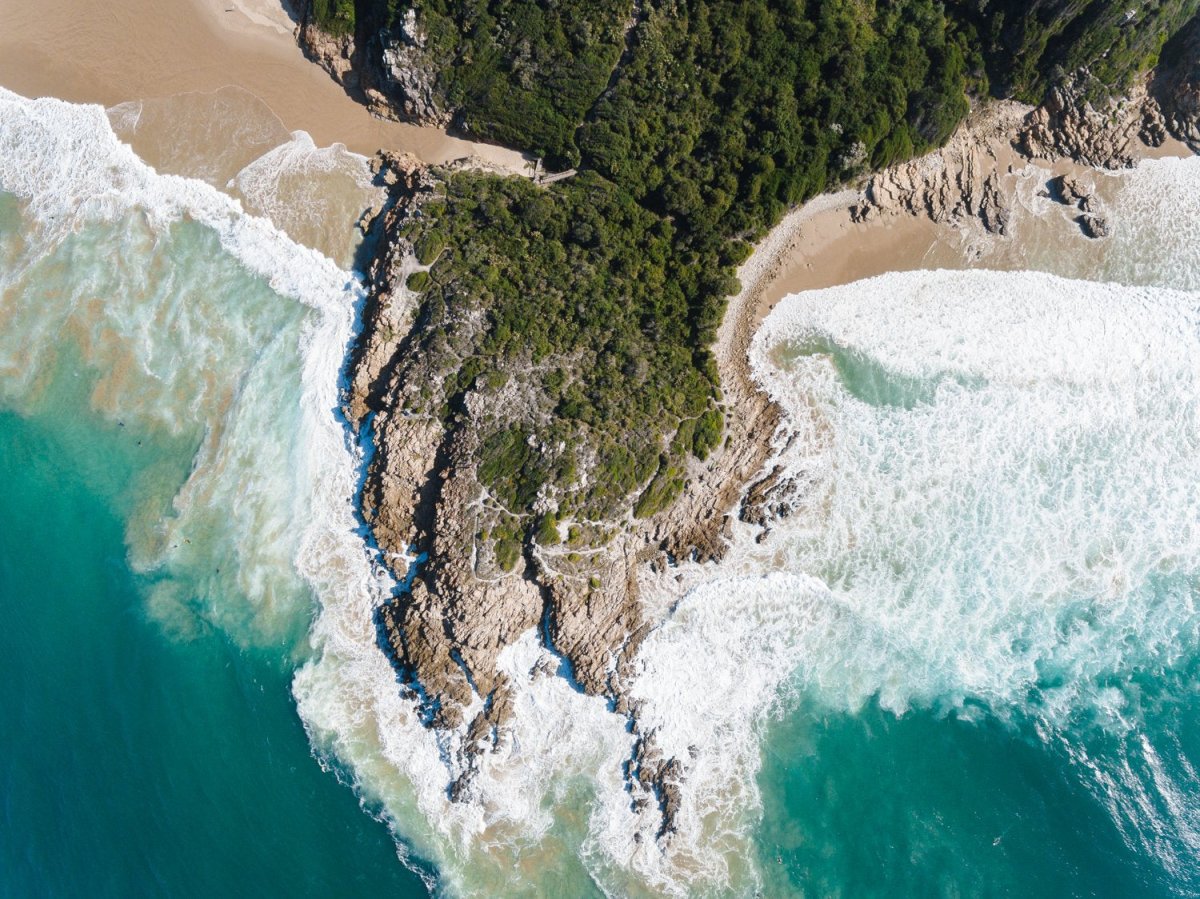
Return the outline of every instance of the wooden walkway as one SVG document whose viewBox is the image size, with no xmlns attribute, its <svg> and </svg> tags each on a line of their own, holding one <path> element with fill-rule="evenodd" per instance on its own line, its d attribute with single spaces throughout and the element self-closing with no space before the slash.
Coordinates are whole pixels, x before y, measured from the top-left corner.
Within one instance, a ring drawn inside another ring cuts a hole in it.
<svg viewBox="0 0 1200 899">
<path fill-rule="evenodd" d="M 549 184 L 569 178 L 577 174 L 577 170 L 572 168 L 558 173 L 547 173 L 542 170 L 541 163 L 541 159 L 538 159 L 534 165 L 533 180 L 535 184 Z"/>
<path fill-rule="evenodd" d="M 549 184 L 569 178 L 578 173 L 575 169 L 569 169 L 562 172 L 551 174 L 546 174 L 534 177 L 537 184 Z"/>
</svg>

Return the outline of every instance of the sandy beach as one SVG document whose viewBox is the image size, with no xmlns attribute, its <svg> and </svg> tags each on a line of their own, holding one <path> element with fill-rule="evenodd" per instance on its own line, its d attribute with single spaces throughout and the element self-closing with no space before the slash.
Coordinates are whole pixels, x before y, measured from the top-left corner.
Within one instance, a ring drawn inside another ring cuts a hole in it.
<svg viewBox="0 0 1200 899">
<path fill-rule="evenodd" d="M 29 97 L 49 96 L 110 107 L 131 101 L 177 99 L 186 104 L 190 97 L 222 91 L 226 97 L 241 90 L 262 105 L 256 110 L 244 102 L 238 119 L 269 114 L 284 134 L 300 129 L 310 134 L 318 147 L 340 142 L 354 152 L 369 155 L 381 148 L 409 151 L 428 163 L 439 163 L 474 155 L 515 172 L 524 172 L 525 159 L 516 151 L 453 138 L 439 130 L 380 120 L 345 94 L 323 69 L 305 58 L 293 35 L 295 23 L 279 0 L 119 0 L 99 5 L 78 0 L 1 0 L 0 85 Z M 214 139 L 228 136 L 227 125 L 214 128 Z M 271 122 L 255 122 L 261 131 Z"/>
<path fill-rule="evenodd" d="M 1053 161 L 1024 159 L 1014 151 L 1003 134 L 981 141 L 984 168 L 979 177 L 997 171 L 1001 190 L 1011 207 L 1012 219 L 1007 236 L 989 234 L 975 217 L 939 222 L 901 210 L 886 211 L 866 222 L 855 222 L 851 210 L 864 199 L 860 188 L 820 196 L 787 215 L 756 248 L 739 273 L 744 291 L 730 303 L 730 319 L 741 319 L 741 329 L 746 340 L 782 298 L 797 292 L 832 287 L 891 272 L 933 268 L 956 269 L 976 267 L 1008 271 L 1039 267 L 1037 258 L 1070 255 L 1089 265 L 1106 248 L 1103 242 L 1084 237 L 1075 219 L 1076 210 L 1049 200 L 1046 193 L 1049 180 L 1069 174 L 1094 185 L 1101 199 L 1116 189 L 1125 170 L 1097 170 L 1063 158 Z M 1140 147 L 1139 160 L 1192 156 L 1190 149 L 1181 142 L 1170 138 L 1161 147 Z M 925 158 L 941 165 L 938 151 Z"/>
<path fill-rule="evenodd" d="M 900 208 L 880 210 L 863 222 L 853 212 L 864 200 L 867 180 L 839 192 L 821 195 L 789 213 L 758 245 L 737 273 L 743 290 L 731 298 L 713 349 L 728 404 L 742 413 L 733 417 L 731 440 L 748 439 L 736 424 L 759 409 L 764 399 L 752 374 L 748 351 L 760 324 L 785 297 L 799 292 L 843 285 L 892 272 L 932 269 L 1042 270 L 1079 278 L 1099 269 L 1108 243 L 1086 237 L 1079 224 L 1077 208 L 1053 200 L 1048 189 L 1050 180 L 1062 175 L 1073 175 L 1092 185 L 1101 204 L 1109 202 L 1121 187 L 1124 170 L 1102 171 L 1066 159 L 1032 160 L 1020 156 L 1011 145 L 1014 129 L 1026 110 L 1014 104 L 999 104 L 976 112 L 945 148 L 899 167 L 937 178 L 961 165 L 965 152 L 976 185 L 993 172 L 1010 214 L 1006 235 L 990 234 L 977 215 L 952 215 L 940 221 Z M 1139 159 L 1191 156 L 1186 144 L 1170 139 L 1158 148 L 1139 147 Z"/>
</svg>

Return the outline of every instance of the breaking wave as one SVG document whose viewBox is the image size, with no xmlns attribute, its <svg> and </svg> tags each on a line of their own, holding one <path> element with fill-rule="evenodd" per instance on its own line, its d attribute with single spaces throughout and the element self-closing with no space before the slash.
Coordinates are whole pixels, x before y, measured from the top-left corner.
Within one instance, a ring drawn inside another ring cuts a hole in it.
<svg viewBox="0 0 1200 899">
<path fill-rule="evenodd" d="M 502 657 L 517 686 L 515 728 L 497 752 L 483 759 L 474 802 L 450 803 L 445 787 L 461 765 L 462 735 L 428 732 L 377 643 L 373 611 L 394 585 L 368 554 L 352 506 L 361 460 L 338 417 L 339 377 L 362 289 L 356 277 L 285 232 L 304 218 L 370 197 L 360 160 L 297 135 L 243 168 L 233 184 L 249 207 L 203 181 L 155 173 L 115 137 L 103 109 L 0 93 L 0 189 L 15 197 L 26 232 L 0 244 L 0 391 L 7 403 L 37 403 L 44 371 L 71 346 L 94 376 L 89 405 L 111 421 L 134 421 L 194 448 L 192 468 L 167 508 L 151 503 L 130 518 L 130 555 L 151 580 L 150 609 L 180 633 L 194 620 L 221 627 L 246 645 L 286 645 L 298 662 L 293 693 L 317 754 L 393 827 L 402 847 L 436 863 L 442 888 L 452 893 L 750 894 L 762 881 L 749 848 L 761 809 L 757 780 L 765 720 L 801 695 L 824 708 L 851 712 L 872 701 L 898 713 L 919 706 L 958 716 L 1034 719 L 1047 744 L 1062 745 L 1129 840 L 1180 871 L 1197 845 L 1195 772 L 1162 762 L 1171 747 L 1141 738 L 1148 692 L 1134 685 L 1190 669 L 1200 638 L 1196 583 L 1200 573 L 1200 328 L 1198 242 L 1161 224 L 1163 209 L 1131 195 L 1117 224 L 1106 275 L 1131 287 L 1030 273 L 915 272 L 788 298 L 766 322 L 751 352 L 758 378 L 786 412 L 789 429 L 777 450 L 785 475 L 776 506 L 790 511 L 766 536 L 738 524 L 730 557 L 718 567 L 686 564 L 643 582 L 648 601 L 673 610 L 644 643 L 633 688 L 642 723 L 688 772 L 679 833 L 665 854 L 656 840 L 657 815 L 633 812 L 621 772 L 633 739 L 603 700 L 578 694 L 565 679 L 538 674 L 550 659 L 532 631 Z M 1162 199 L 1172 183 L 1197 184 L 1194 165 L 1150 165 L 1130 178 L 1137 197 Z M 71 296 L 37 289 L 41 277 L 68 264 L 95 273 Z M 316 171 L 352 188 L 334 201 L 299 190 Z M 1076 736 L 1088 728 L 1114 742 L 1109 753 Z M 1160 228 L 1161 237 L 1139 243 L 1129 227 Z"/>
<path fill-rule="evenodd" d="M 757 376 L 788 416 L 777 460 L 784 475 L 773 502 L 787 513 L 766 534 L 739 524 L 730 556 L 719 567 L 684 571 L 685 582 L 699 580 L 645 647 L 638 694 L 652 700 L 642 726 L 657 727 L 675 753 L 692 754 L 692 814 L 722 808 L 722 822 L 745 820 L 760 802 L 755 781 L 766 717 L 787 711 L 801 694 L 810 705 L 853 714 L 870 701 L 897 714 L 923 707 L 970 721 L 986 716 L 1034 728 L 1050 746 L 1062 747 L 1128 840 L 1185 883 L 1195 876 L 1182 861 L 1194 856 L 1199 783 L 1185 756 L 1164 767 L 1145 718 L 1195 664 L 1200 638 L 1200 295 L 1186 291 L 1067 280 L 1043 273 L 909 272 L 791 297 L 766 321 L 751 350 Z"/>
</svg>

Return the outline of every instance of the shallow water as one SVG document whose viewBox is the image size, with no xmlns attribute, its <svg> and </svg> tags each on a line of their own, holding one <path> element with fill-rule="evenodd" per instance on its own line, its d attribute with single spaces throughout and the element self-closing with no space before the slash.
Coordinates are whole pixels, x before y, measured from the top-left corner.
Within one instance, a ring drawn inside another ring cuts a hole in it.
<svg viewBox="0 0 1200 899">
<path fill-rule="evenodd" d="M 121 482 L 158 455 L 164 484 L 186 477 L 188 457 L 130 427 L 113 430 L 76 409 L 80 416 L 0 414 L 0 601 L 6 626 L 0 630 L 0 777 L 4 802 L 4 825 L 0 830 L 0 891 L 9 896 L 80 895 L 425 895 L 421 881 L 399 863 L 388 829 L 363 813 L 353 796 L 315 763 L 290 699 L 288 666 L 274 646 L 248 651 L 214 628 L 203 627 L 182 639 L 146 611 L 147 577 L 129 569 Z"/>
<path fill-rule="evenodd" d="M 0 134 L 18 171 L 4 170 L 0 204 L 0 605 L 0 769 L 4 814 L 0 835 L 0 893 L 7 895 L 243 895 L 426 894 L 422 880 L 400 863 L 392 836 L 314 757 L 290 695 L 291 669 L 305 656 L 314 596 L 291 562 L 297 551 L 293 435 L 301 432 L 301 339 L 315 314 L 244 267 L 194 215 L 150 221 L 166 209 L 124 204 L 100 175 L 64 201 L 91 207 L 85 213 L 54 202 L 38 187 L 37 163 L 12 151 L 13 128 L 36 135 L 38 126 L 10 104 L 0 114 Z M 68 150 L 43 144 L 35 155 Z"/>
<path fill-rule="evenodd" d="M 1060 275 L 981 272 L 896 275 L 784 301 L 754 342 L 757 373 L 788 411 L 795 439 L 779 455 L 796 484 L 792 514 L 762 543 L 744 526 L 721 567 L 684 565 L 644 584 L 648 604 L 673 610 L 645 644 L 634 689 L 661 741 L 689 770 L 680 834 L 661 852 L 654 813 L 634 814 L 620 772 L 632 739 L 604 701 L 530 672 L 549 658 L 532 632 L 502 659 L 517 685 L 515 731 L 480 771 L 476 801 L 450 804 L 444 788 L 460 767 L 460 735 L 429 734 L 378 647 L 371 613 L 392 585 L 366 548 L 351 505 L 361 458 L 338 418 L 339 376 L 362 288 L 350 271 L 357 214 L 374 200 L 363 159 L 260 121 L 214 158 L 176 153 L 168 124 L 183 109 L 204 136 L 246 97 L 203 95 L 108 111 L 0 94 L 0 531 L 0 601 L 11 625 L 0 637 L 0 756 L 6 820 L 0 832 L 0 893 L 195 893 L 423 894 L 425 879 L 449 895 L 1193 895 L 1200 891 L 1200 715 L 1196 586 L 1200 571 L 1200 323 L 1197 163 L 1156 163 L 1104 187 L 1118 213 L 1111 241 L 1066 254 L 1073 233 L 1027 243 L 1025 265 Z M 162 163 L 157 174 L 116 137 Z"/>
<path fill-rule="evenodd" d="M 784 699 L 765 720 L 756 784 L 765 817 L 754 837 L 768 893 L 1167 896 L 1200 893 L 1200 698 L 1196 694 L 1200 652 L 1197 434 L 1200 430 L 1200 247 L 1195 238 L 1200 160 L 1145 165 L 1114 193 L 1119 229 L 1088 271 L 1071 255 L 1037 257 L 1038 267 L 1121 282 L 1121 286 L 1023 273 L 910 273 L 793 297 L 772 316 L 754 342 L 759 373 L 791 414 L 802 439 L 780 457 L 801 485 L 793 515 L 760 547 L 745 535 L 736 567 L 768 565 L 816 575 L 821 583 L 724 583 L 721 593 L 756 592 L 755 610 L 791 603 L 810 608 L 806 624 L 777 629 Z"/>
</svg>

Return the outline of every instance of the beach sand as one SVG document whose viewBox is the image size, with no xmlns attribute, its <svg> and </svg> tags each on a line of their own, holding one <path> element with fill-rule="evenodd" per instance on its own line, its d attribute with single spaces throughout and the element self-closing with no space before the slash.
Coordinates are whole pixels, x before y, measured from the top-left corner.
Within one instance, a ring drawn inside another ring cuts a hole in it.
<svg viewBox="0 0 1200 899">
<path fill-rule="evenodd" d="M 747 413 L 734 415 L 735 422 L 761 403 L 760 388 L 752 373 L 748 351 L 760 324 L 785 297 L 804 291 L 843 285 L 890 272 L 937 269 L 1045 270 L 1069 277 L 1083 277 L 1099 268 L 1108 244 L 1085 237 L 1077 220 L 1080 210 L 1054 201 L 1048 194 L 1048 182 L 1059 175 L 1073 174 L 1092 184 L 1100 201 L 1108 202 L 1121 187 L 1122 171 L 1104 172 L 1063 159 L 1030 161 L 1016 154 L 1011 145 L 1013 108 L 996 107 L 982 111 L 963 127 L 966 140 L 975 147 L 975 162 L 980 180 L 993 170 L 999 176 L 999 188 L 1012 210 L 1007 236 L 989 234 L 976 216 L 940 222 L 902 210 L 887 210 L 865 222 L 855 222 L 851 210 L 864 200 L 860 186 L 819 196 L 787 215 L 760 243 L 737 273 L 743 290 L 731 298 L 713 350 L 721 375 L 723 392 L 729 407 Z M 1186 145 L 1172 140 L 1158 148 L 1144 147 L 1141 158 L 1184 157 L 1193 155 Z M 914 164 L 929 163 L 929 172 L 945 168 L 937 152 Z M 731 440 L 744 438 L 736 425 L 730 427 Z M 996 126 L 1007 117 L 1009 126 Z"/>
<path fill-rule="evenodd" d="M 1008 271 L 1040 267 L 1039 260 L 1072 256 L 1086 269 L 1105 248 L 1104 242 L 1085 238 L 1076 222 L 1077 209 L 1047 200 L 1045 194 L 1049 180 L 1068 173 L 1094 184 L 1101 199 L 1117 189 L 1124 170 L 1102 171 L 1067 160 L 1025 160 L 1007 148 L 996 147 L 995 168 L 1001 173 L 1000 186 L 1012 207 L 1013 217 L 1008 236 L 987 234 L 977 218 L 937 224 L 928 217 L 895 210 L 861 224 L 852 221 L 851 210 L 863 197 L 858 189 L 823 195 L 787 215 L 760 244 L 738 273 L 745 288 L 730 304 L 731 317 L 743 317 L 743 329 L 752 332 L 783 298 L 798 292 L 841 285 L 891 272 L 924 269 L 985 268 Z M 1145 147 L 1140 159 L 1193 156 L 1187 145 L 1171 139 L 1159 148 Z"/>
<path fill-rule="evenodd" d="M 262 132 L 273 119 L 282 133 L 303 130 L 321 147 L 340 142 L 353 152 L 370 155 L 380 148 L 407 151 L 432 164 L 476 155 L 506 169 L 524 174 L 527 160 L 517 151 L 453 138 L 440 130 L 377 119 L 344 92 L 321 67 L 306 59 L 293 36 L 295 24 L 280 0 L 109 0 L 102 5 L 78 0 L 0 0 L 0 85 L 28 97 L 49 96 L 110 107 L 131 101 L 177 99 L 181 104 L 194 103 L 194 95 L 223 91 L 228 96 L 240 90 L 262 105 L 244 102 L 239 122 L 268 109 L 271 118 L 249 123 Z M 229 137 L 227 128 L 216 127 L 210 137 L 215 143 Z M 185 124 L 187 116 L 167 116 L 174 128 Z"/>
</svg>

